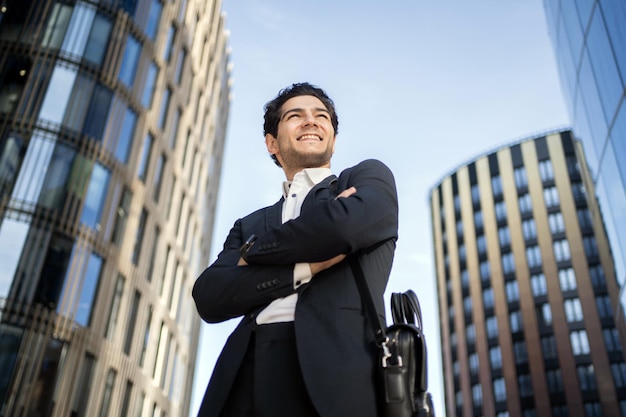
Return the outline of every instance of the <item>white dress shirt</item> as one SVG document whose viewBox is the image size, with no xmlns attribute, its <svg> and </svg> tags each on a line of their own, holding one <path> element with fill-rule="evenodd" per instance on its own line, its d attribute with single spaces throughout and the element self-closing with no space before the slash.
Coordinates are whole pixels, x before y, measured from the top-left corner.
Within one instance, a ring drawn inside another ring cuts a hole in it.
<svg viewBox="0 0 626 417">
<path fill-rule="evenodd" d="M 332 174 L 329 168 L 309 168 L 301 171 L 296 174 L 291 182 L 285 181 L 283 184 L 283 190 L 284 200 L 282 210 L 282 223 L 297 218 L 300 214 L 301 207 L 304 200 L 313 187 Z M 257 324 L 263 324 L 294 321 L 295 317 L 295 307 L 297 302 L 298 294 L 294 293 L 286 297 L 276 299 L 258 314 L 256 320 Z M 308 263 L 297 263 L 294 268 L 293 279 L 295 289 L 311 280 L 312 276 Z"/>
</svg>

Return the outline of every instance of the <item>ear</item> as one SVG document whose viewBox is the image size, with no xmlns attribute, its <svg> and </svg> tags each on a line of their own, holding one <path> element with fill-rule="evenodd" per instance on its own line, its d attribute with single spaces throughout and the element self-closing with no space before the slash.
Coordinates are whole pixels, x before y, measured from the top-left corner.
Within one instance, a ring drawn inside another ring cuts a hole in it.
<svg viewBox="0 0 626 417">
<path fill-rule="evenodd" d="M 334 154 L 335 150 L 336 139 L 336 135 L 334 135 L 332 141 L 332 154 Z"/>
<path fill-rule="evenodd" d="M 277 140 L 274 136 L 269 133 L 265 135 L 265 141 L 268 152 L 272 155 L 275 155 L 279 150 Z"/>
</svg>

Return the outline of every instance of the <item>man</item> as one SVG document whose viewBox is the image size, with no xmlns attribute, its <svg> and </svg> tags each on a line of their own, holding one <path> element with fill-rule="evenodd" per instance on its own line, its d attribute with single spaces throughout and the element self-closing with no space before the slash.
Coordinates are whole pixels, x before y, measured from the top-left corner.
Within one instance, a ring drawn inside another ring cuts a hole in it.
<svg viewBox="0 0 626 417">
<path fill-rule="evenodd" d="M 201 274 L 194 285 L 193 294 L 199 314 L 208 323 L 244 316 L 229 338 L 217 362 L 199 412 L 200 417 L 262 416 L 267 417 L 376 417 L 375 376 L 377 350 L 371 325 L 367 320 L 347 256 L 359 256 L 380 315 L 384 321 L 383 295 L 391 268 L 397 235 L 398 217 L 397 195 L 393 175 L 385 165 L 375 160 L 367 160 L 335 176 L 330 173 L 330 160 L 334 150 L 338 121 L 333 101 L 320 88 L 302 82 L 282 90 L 275 99 L 266 104 L 264 130 L 267 149 L 274 161 L 284 170 L 287 180 L 283 185 L 283 198 L 274 205 L 257 211 L 235 222 L 216 261 Z"/>
</svg>

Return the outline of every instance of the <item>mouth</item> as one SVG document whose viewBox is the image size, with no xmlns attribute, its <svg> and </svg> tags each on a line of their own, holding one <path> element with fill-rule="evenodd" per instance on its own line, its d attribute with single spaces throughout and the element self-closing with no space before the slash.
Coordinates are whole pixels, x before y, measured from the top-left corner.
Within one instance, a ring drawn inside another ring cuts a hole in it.
<svg viewBox="0 0 626 417">
<path fill-rule="evenodd" d="M 306 134 L 297 138 L 297 141 L 322 141 L 322 138 L 319 136 L 315 134 Z"/>
</svg>

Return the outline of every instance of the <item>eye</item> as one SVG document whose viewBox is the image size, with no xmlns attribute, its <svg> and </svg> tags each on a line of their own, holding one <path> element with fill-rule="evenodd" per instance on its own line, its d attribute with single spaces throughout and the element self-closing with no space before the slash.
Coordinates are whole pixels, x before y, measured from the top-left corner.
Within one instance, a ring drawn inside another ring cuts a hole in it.
<svg viewBox="0 0 626 417">
<path fill-rule="evenodd" d="M 327 120 L 329 119 L 329 115 L 325 113 L 321 113 L 316 116 L 324 119 L 328 119 Z"/>
</svg>

